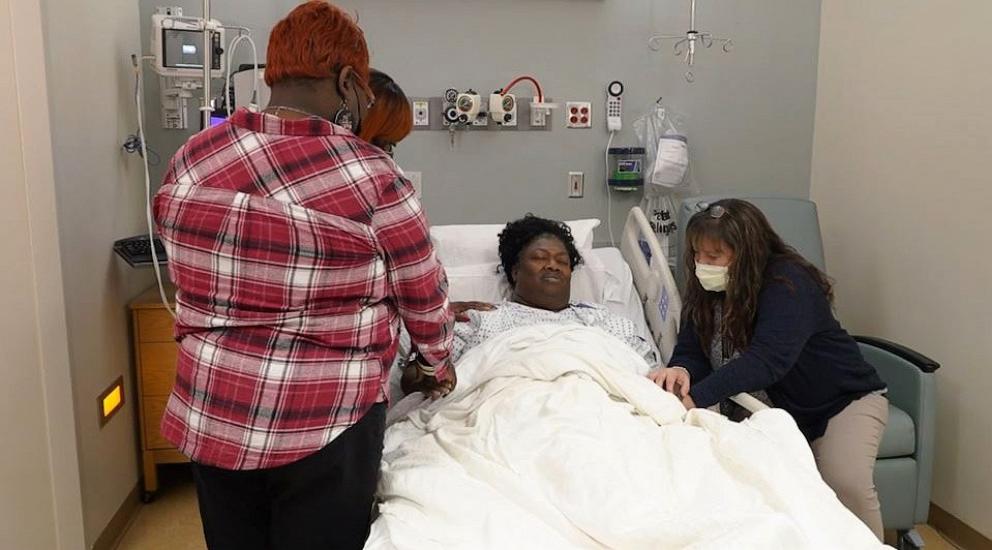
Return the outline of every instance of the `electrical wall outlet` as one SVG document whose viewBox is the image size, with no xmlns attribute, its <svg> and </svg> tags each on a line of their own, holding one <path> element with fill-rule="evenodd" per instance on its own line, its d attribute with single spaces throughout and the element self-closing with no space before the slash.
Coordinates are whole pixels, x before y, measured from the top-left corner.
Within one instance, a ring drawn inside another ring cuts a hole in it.
<svg viewBox="0 0 992 550">
<path fill-rule="evenodd" d="M 580 172 L 570 171 L 568 175 L 568 198 L 579 198 L 583 197 L 584 191 L 584 173 Z"/>
<path fill-rule="evenodd" d="M 430 117 L 429 100 L 416 100 L 412 102 L 413 104 L 413 125 L 416 127 L 426 127 L 430 126 Z"/>
<path fill-rule="evenodd" d="M 404 172 L 406 178 L 411 184 L 415 191 L 415 195 L 418 199 L 422 199 L 422 173 L 418 171 L 416 172 L 408 171 Z"/>
<path fill-rule="evenodd" d="M 569 128 L 591 128 L 592 122 L 591 102 L 567 102 L 565 111 L 566 125 Z"/>
</svg>

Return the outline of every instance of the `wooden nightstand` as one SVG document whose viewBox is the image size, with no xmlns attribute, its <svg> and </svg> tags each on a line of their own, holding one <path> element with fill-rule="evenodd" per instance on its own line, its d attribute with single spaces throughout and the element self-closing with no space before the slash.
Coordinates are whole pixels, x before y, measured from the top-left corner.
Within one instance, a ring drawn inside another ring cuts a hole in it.
<svg viewBox="0 0 992 550">
<path fill-rule="evenodd" d="M 175 379 L 178 345 L 173 337 L 174 323 L 170 314 L 161 302 L 157 286 L 144 292 L 130 304 L 132 318 L 139 414 L 140 439 L 144 480 L 143 502 L 150 502 L 158 488 L 157 464 L 189 462 L 187 458 L 161 436 L 159 426 Z M 166 287 L 167 296 L 174 297 L 175 289 Z"/>
</svg>

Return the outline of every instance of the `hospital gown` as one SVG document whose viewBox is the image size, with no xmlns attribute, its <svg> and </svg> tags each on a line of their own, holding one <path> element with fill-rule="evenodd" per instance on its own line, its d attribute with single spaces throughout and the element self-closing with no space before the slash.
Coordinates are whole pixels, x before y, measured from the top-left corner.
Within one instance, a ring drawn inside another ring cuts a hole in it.
<svg viewBox="0 0 992 550">
<path fill-rule="evenodd" d="M 646 340 L 639 336 L 633 322 L 626 318 L 611 312 L 602 306 L 583 303 L 572 303 L 565 309 L 557 312 L 534 308 L 510 301 L 505 301 L 496 305 L 496 309 L 491 311 L 467 311 L 469 321 L 456 323 L 455 328 L 454 348 L 451 358 L 456 362 L 470 349 L 497 335 L 514 328 L 542 324 L 568 325 L 573 324 L 599 328 L 628 344 L 636 352 L 645 359 L 651 368 L 658 366 L 658 359 L 653 348 Z"/>
<path fill-rule="evenodd" d="M 580 303 L 572 303 L 564 310 L 557 312 L 533 308 L 509 301 L 505 301 L 495 305 L 496 309 L 489 311 L 467 310 L 468 322 L 456 322 L 454 330 L 454 342 L 451 360 L 456 363 L 466 351 L 479 345 L 488 339 L 516 327 L 543 324 L 575 324 L 599 328 L 625 342 L 653 368 L 660 364 L 654 346 L 639 335 L 634 323 L 625 317 L 612 313 L 603 306 Z M 398 403 L 404 396 L 401 386 L 402 364 L 413 348 L 409 335 L 403 326 L 400 335 L 399 352 L 389 375 L 388 388 L 391 403 Z"/>
</svg>

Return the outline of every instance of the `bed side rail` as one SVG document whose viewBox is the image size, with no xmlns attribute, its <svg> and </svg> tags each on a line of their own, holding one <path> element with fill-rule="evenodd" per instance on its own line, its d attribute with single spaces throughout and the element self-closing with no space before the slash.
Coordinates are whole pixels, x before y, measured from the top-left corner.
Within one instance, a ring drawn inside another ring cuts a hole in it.
<svg viewBox="0 0 992 550">
<path fill-rule="evenodd" d="M 642 210 L 636 206 L 630 209 L 621 237 L 620 248 L 622 256 L 631 269 L 634 283 L 643 306 L 648 326 L 662 355 L 663 363 L 667 363 L 673 352 L 677 336 L 682 307 L 682 302 L 665 254 Z"/>
</svg>

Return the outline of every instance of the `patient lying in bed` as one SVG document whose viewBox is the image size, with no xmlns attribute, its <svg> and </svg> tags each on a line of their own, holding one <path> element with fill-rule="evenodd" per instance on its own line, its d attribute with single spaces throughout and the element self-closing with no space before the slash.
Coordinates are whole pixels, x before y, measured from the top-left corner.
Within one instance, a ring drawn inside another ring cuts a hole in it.
<svg viewBox="0 0 992 550">
<path fill-rule="evenodd" d="M 499 252 L 501 268 L 512 290 L 511 299 L 495 305 L 474 302 L 454 305 L 460 319 L 456 325 L 452 359 L 456 364 L 465 352 L 500 334 L 512 329 L 536 325 L 579 325 L 599 328 L 627 344 L 653 368 L 658 366 L 659 361 L 654 347 L 637 333 L 637 329 L 631 320 L 611 312 L 603 306 L 570 301 L 572 271 L 582 260 L 567 224 L 529 215 L 521 219 L 509 223 L 499 236 Z M 417 373 L 415 369 L 409 369 L 403 376 L 404 393 L 408 394 L 415 390 Z"/>
<path fill-rule="evenodd" d="M 879 548 L 873 534 L 839 502 L 819 476 L 808 445 L 788 413 L 770 408 L 739 425 L 707 410 L 686 411 L 677 398 L 642 376 L 655 359 L 646 341 L 637 337 L 630 322 L 599 307 L 568 302 L 571 270 L 581 260 L 566 231 L 554 222 L 528 217 L 509 224 L 500 237 L 500 259 L 513 292 L 511 300 L 466 313 L 468 320 L 456 325 L 458 388 L 444 399 L 433 401 L 412 395 L 392 409 L 384 444 L 379 515 L 373 526 L 366 550 L 526 548 L 708 549 L 739 548 Z"/>
</svg>

